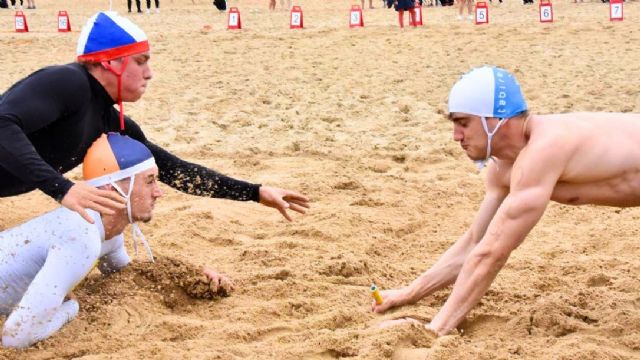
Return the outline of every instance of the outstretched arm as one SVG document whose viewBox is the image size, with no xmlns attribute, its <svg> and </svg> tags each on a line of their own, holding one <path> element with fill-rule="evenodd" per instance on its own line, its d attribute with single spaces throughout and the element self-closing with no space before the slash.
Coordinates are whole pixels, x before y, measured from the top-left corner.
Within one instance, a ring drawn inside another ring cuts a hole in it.
<svg viewBox="0 0 640 360">
<path fill-rule="evenodd" d="M 138 125 L 129 118 L 125 118 L 126 123 L 125 127 L 128 135 L 146 145 L 153 154 L 160 171 L 160 181 L 180 191 L 193 195 L 227 199 L 239 201 L 254 201 L 276 209 L 288 220 L 292 220 L 286 210 L 292 210 L 304 214 L 309 205 L 306 197 L 294 191 L 250 183 L 232 178 L 200 165 L 182 160 L 159 146 L 152 143 L 147 139 Z M 115 108 L 113 114 L 117 114 Z"/>
<path fill-rule="evenodd" d="M 550 142 L 530 145 L 522 151 L 512 170 L 510 193 L 499 208 L 483 238 L 466 259 L 454 286 L 453 291 L 443 307 L 434 318 L 429 327 L 440 335 L 447 334 L 459 324 L 485 293 L 498 273 L 507 261 L 512 251 L 518 247 L 543 214 L 550 199 L 556 183 L 565 167 L 569 152 L 558 149 L 558 143 Z"/>
<path fill-rule="evenodd" d="M 451 284 L 455 281 L 468 255 L 484 235 L 491 220 L 502 202 L 508 193 L 508 188 L 500 184 L 500 175 L 495 165 L 491 163 L 488 170 L 486 185 L 488 190 L 470 227 L 441 257 L 432 267 L 417 278 L 405 288 L 394 290 L 389 290 L 381 292 L 384 302 L 380 305 L 372 303 L 372 311 L 381 313 L 391 308 L 414 303 L 438 290 Z"/>
</svg>

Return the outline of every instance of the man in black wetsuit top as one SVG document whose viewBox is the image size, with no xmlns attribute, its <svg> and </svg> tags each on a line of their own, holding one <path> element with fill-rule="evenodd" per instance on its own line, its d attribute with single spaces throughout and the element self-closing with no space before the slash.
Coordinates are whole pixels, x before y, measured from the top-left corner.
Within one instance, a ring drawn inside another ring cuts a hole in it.
<svg viewBox="0 0 640 360">
<path fill-rule="evenodd" d="M 16 83 L 0 97 L 0 198 L 28 192 L 37 188 L 92 223 L 92 218 L 85 212 L 86 208 L 110 215 L 116 209 L 124 207 L 124 200 L 113 192 L 104 191 L 80 182 L 74 183 L 61 175 L 80 164 L 89 146 L 103 133 L 117 131 L 141 142 L 151 150 L 158 166 L 160 180 L 171 187 L 189 194 L 242 201 L 255 201 L 278 210 L 287 220 L 291 220 L 287 208 L 303 214 L 308 206 L 308 199 L 302 195 L 292 191 L 239 181 L 202 166 L 182 160 L 147 139 L 139 126 L 131 119 L 123 115 L 122 102 L 135 102 L 141 97 L 152 74 L 148 63 L 150 56 L 147 38 L 143 31 L 130 21 L 112 12 L 100 12 L 91 18 L 81 32 L 77 52 L 77 63 L 43 68 Z M 119 104 L 119 111 L 114 108 L 115 103 Z"/>
</svg>

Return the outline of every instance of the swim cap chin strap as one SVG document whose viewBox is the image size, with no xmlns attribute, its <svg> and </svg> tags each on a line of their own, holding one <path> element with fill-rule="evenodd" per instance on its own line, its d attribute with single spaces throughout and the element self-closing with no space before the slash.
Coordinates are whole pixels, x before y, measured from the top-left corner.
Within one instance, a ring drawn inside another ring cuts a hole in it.
<svg viewBox="0 0 640 360">
<path fill-rule="evenodd" d="M 487 147 L 486 158 L 483 160 L 478 160 L 474 161 L 479 171 L 483 169 L 487 164 L 488 160 L 491 159 L 491 142 L 493 137 L 497 131 L 508 119 L 504 119 L 500 118 L 495 128 L 490 132 L 488 128 L 487 120 L 483 115 L 480 118 L 484 130 L 487 135 Z"/>
<path fill-rule="evenodd" d="M 101 62 L 102 66 L 109 71 L 115 75 L 117 79 L 117 96 L 116 100 L 119 106 L 120 118 L 120 130 L 124 131 L 125 128 L 124 123 L 124 118 L 122 97 L 122 75 L 128 65 L 129 59 L 128 57 L 123 57 L 122 64 L 119 71 L 115 70 L 108 61 Z"/>
<path fill-rule="evenodd" d="M 124 192 L 115 182 L 111 181 L 110 180 L 110 184 L 125 198 L 127 206 L 127 213 L 130 225 L 132 223 L 132 236 L 135 254 L 138 256 L 138 252 L 137 239 L 140 239 L 144 247 L 151 262 L 154 262 L 154 258 L 151 249 L 142 232 L 137 224 L 133 222 L 131 212 L 131 194 L 133 189 L 135 178 L 135 174 L 130 177 L 130 183 L 128 192 L 126 195 Z"/>
</svg>

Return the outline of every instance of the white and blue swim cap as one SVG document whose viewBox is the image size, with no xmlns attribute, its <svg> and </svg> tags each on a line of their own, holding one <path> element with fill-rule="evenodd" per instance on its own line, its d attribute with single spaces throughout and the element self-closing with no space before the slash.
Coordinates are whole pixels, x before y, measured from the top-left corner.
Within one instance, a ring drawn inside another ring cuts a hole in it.
<svg viewBox="0 0 640 360">
<path fill-rule="evenodd" d="M 523 112 L 528 108 L 519 84 L 513 75 L 504 69 L 493 66 L 483 66 L 472 70 L 464 75 L 455 84 L 450 92 L 448 103 L 449 113 L 459 112 L 482 117 L 510 118 Z"/>
<path fill-rule="evenodd" d="M 116 12 L 108 11 L 98 13 L 90 18 L 82 30 L 78 41 L 77 52 L 77 59 L 85 61 L 99 62 L 106 61 L 146 52 L 150 49 L 147 36 L 138 26 L 126 18 L 119 16 Z"/>
</svg>

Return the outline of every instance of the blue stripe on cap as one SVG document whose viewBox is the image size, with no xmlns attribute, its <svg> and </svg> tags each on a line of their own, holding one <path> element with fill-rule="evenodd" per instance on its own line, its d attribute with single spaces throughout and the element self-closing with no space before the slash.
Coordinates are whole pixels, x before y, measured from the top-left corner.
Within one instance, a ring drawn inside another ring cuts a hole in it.
<svg viewBox="0 0 640 360">
<path fill-rule="evenodd" d="M 115 133 L 108 133 L 108 140 L 119 167 L 121 170 L 126 169 L 141 163 L 153 157 L 152 153 L 150 151 L 146 146 L 139 142 L 126 136 Z"/>
<path fill-rule="evenodd" d="M 494 116 L 500 118 L 510 118 L 526 110 L 527 109 L 527 105 L 522 94 L 520 87 L 514 76 L 505 70 L 497 67 L 493 67 L 493 74 L 495 82 L 493 112 Z"/>
<path fill-rule="evenodd" d="M 123 29 L 108 16 L 100 12 L 96 18 L 86 43 L 83 53 L 86 54 L 135 43 L 136 41 L 132 36 Z"/>
</svg>

